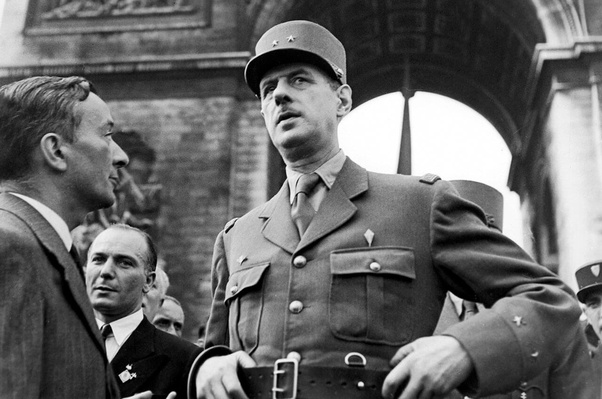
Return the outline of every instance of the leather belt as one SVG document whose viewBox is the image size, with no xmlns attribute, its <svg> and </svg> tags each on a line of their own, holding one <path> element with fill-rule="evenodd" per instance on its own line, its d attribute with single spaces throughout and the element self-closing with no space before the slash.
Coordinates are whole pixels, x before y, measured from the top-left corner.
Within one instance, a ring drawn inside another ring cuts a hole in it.
<svg viewBox="0 0 602 399">
<path fill-rule="evenodd" d="M 334 398 L 357 399 L 382 399 L 381 392 L 383 382 L 389 371 L 368 370 L 363 368 L 347 367 L 333 367 L 299 366 L 295 359 L 279 359 L 273 367 L 239 368 L 239 378 L 245 392 L 250 399 L 319 399 Z"/>
</svg>

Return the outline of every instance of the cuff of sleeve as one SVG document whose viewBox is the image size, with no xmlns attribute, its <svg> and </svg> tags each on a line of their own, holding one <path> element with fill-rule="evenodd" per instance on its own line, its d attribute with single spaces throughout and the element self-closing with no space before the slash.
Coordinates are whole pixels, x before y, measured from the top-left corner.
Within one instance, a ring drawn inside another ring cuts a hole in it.
<svg viewBox="0 0 602 399">
<path fill-rule="evenodd" d="M 218 345 L 207 349 L 200 353 L 197 357 L 192 364 L 188 377 L 187 391 L 187 395 L 189 399 L 194 399 L 197 397 L 196 392 L 196 378 L 198 371 L 202 365 L 207 359 L 218 356 L 223 356 L 231 354 L 233 352 L 226 346 Z"/>
<path fill-rule="evenodd" d="M 524 372 L 524 367 L 521 346 L 515 334 L 504 320 L 493 311 L 484 312 L 465 321 L 454 325 L 441 334 L 455 337 L 468 353 L 473 363 L 474 371 L 467 380 L 462 383 L 459 388 L 464 393 L 479 396 L 486 396 L 492 393 L 508 391 L 519 385 Z M 504 357 L 500 356 L 500 348 L 504 348 Z M 497 367 L 491 367 L 493 363 Z"/>
</svg>

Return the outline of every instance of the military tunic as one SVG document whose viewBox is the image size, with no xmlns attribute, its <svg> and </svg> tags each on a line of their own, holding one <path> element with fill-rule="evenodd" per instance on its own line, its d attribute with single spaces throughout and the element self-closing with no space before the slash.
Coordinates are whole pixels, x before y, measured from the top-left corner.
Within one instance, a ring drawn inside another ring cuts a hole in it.
<svg viewBox="0 0 602 399">
<path fill-rule="evenodd" d="M 344 367 L 344 357 L 352 351 L 365 355 L 369 369 L 390 370 L 389 361 L 400 346 L 433 333 L 447 292 L 482 303 L 489 309 L 443 332 L 458 339 L 473 360 L 477 376 L 466 387 L 471 394 L 487 394 L 509 391 L 568 357 L 562 352 L 575 337 L 580 310 L 569 288 L 548 270 L 536 264 L 524 251 L 508 238 L 487 226 L 485 213 L 474 204 L 461 198 L 449 182 L 369 172 L 347 159 L 334 184 L 327 194 L 304 236 L 299 239 L 290 216 L 289 188 L 287 184 L 268 202 L 226 226 L 216 240 L 212 269 L 213 302 L 207 329 L 206 346 L 227 345 L 233 350 L 245 350 L 262 367 L 294 351 L 300 355 L 302 365 Z M 579 397 L 578 381 L 555 387 L 555 398 Z M 571 361 L 590 364 L 586 351 L 572 354 Z"/>
</svg>

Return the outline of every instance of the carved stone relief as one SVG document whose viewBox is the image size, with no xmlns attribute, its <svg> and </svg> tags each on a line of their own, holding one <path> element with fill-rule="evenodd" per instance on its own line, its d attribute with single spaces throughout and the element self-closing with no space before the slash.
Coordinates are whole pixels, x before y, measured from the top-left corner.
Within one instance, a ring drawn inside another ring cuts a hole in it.
<svg viewBox="0 0 602 399">
<path fill-rule="evenodd" d="M 47 20 L 73 18 L 96 18 L 122 16 L 136 16 L 155 15 L 193 12 L 196 9 L 190 0 L 56 0 L 50 1 L 41 15 L 42 19 Z"/>
</svg>

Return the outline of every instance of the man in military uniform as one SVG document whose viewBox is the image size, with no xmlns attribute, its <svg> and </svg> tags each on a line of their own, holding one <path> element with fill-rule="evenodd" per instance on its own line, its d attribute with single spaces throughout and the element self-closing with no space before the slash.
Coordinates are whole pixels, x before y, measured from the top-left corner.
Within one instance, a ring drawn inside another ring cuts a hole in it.
<svg viewBox="0 0 602 399">
<path fill-rule="evenodd" d="M 577 293 L 578 300 L 585 304 L 585 312 L 588 322 L 585 328 L 591 356 L 594 367 L 594 372 L 597 383 L 602 392 L 602 354 L 600 348 L 600 341 L 602 338 L 602 301 L 602 262 L 598 261 L 583 266 L 576 271 L 576 278 L 579 290 Z"/>
<path fill-rule="evenodd" d="M 261 99 L 261 110 L 270 138 L 286 163 L 287 181 L 270 201 L 228 224 L 216 240 L 212 268 L 213 303 L 207 328 L 206 349 L 196 362 L 191 378 L 198 398 L 244 398 L 248 397 L 301 398 L 437 398 L 457 387 L 465 394 L 473 397 L 510 391 L 547 369 L 573 363 L 562 378 L 550 381 L 551 398 L 588 398 L 590 386 L 581 380 L 590 377 L 591 366 L 578 322 L 580 310 L 571 290 L 548 270 L 540 266 L 506 236 L 488 227 L 486 215 L 477 205 L 460 197 L 452 184 L 432 175 L 419 177 L 370 173 L 347 158 L 339 147 L 337 131 L 339 121 L 352 110 L 351 88 L 346 82 L 345 48 L 330 32 L 321 26 L 307 21 L 290 21 L 269 29 L 258 41 L 255 57 L 248 62 L 244 75 L 250 88 Z M 442 334 L 432 337 L 447 290 L 466 300 L 483 303 L 486 308 L 471 318 L 447 328 Z M 566 351 L 571 342 L 576 342 L 577 350 Z"/>
</svg>

